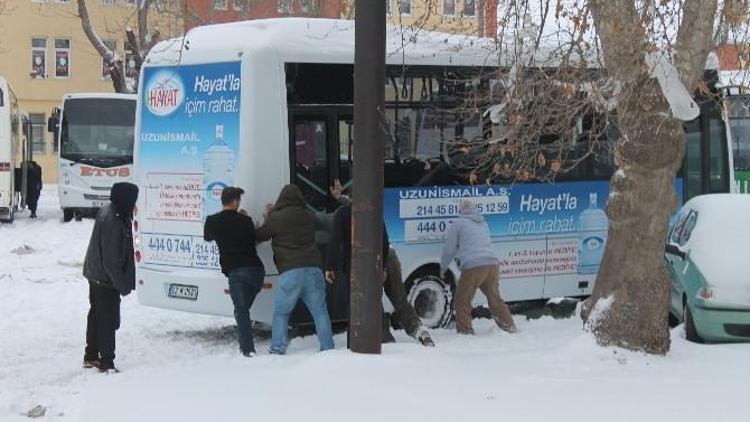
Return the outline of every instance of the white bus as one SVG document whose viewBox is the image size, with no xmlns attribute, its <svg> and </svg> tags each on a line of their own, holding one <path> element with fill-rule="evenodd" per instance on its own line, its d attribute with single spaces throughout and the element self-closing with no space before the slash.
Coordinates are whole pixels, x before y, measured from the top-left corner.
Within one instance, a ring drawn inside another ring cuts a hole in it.
<svg viewBox="0 0 750 422">
<path fill-rule="evenodd" d="M 20 170 L 22 161 L 26 159 L 30 151 L 27 146 L 25 133 L 27 117 L 19 107 L 17 98 L 11 86 L 6 79 L 0 77 L 0 222 L 8 223 L 14 221 L 15 213 L 21 210 L 25 205 L 25 180 Z"/>
<path fill-rule="evenodd" d="M 219 210 L 218 193 L 228 184 L 245 189 L 244 205 L 256 219 L 287 183 L 300 185 L 312 210 L 330 212 L 336 207 L 327 189 L 338 178 L 346 187 L 351 180 L 353 111 L 354 23 L 349 21 L 290 19 L 230 23 L 193 29 L 180 41 L 163 42 L 151 51 L 142 70 L 136 129 L 135 163 L 141 192 L 134 226 L 138 298 L 144 305 L 231 317 L 232 307 L 225 280 L 218 268 L 218 247 L 201 239 L 204 217 Z M 508 302 L 591 294 L 607 235 L 607 221 L 603 210 L 614 165 L 607 150 L 591 156 L 556 183 L 505 183 L 473 185 L 467 174 L 454 168 L 461 156 L 444 141 L 480 137 L 488 128 L 481 111 L 459 115 L 446 111 L 460 99 L 462 85 L 455 82 L 500 64 L 489 40 L 392 27 L 388 29 L 386 82 L 386 146 L 384 216 L 390 239 L 401 260 L 409 299 L 426 326 L 444 326 L 450 319 L 457 269 L 446 280 L 438 276 L 443 234 L 457 213 L 460 197 L 475 200 L 489 223 L 502 270 L 501 292 Z M 708 108 L 688 127 L 688 157 L 675 187 L 683 198 L 710 191 L 728 191 L 726 160 L 707 160 L 706 155 L 726 157 L 726 140 L 720 113 Z M 276 273 L 268 244 L 259 248 L 269 276 L 251 311 L 252 320 L 270 322 Z M 347 319 L 340 285 L 333 285 L 328 309 L 333 320 Z M 306 322 L 302 313 L 293 322 Z M 608 148 L 607 139 L 599 147 Z"/>
<path fill-rule="evenodd" d="M 91 215 L 108 202 L 111 188 L 114 183 L 131 180 L 133 172 L 133 154 L 136 95 L 105 93 L 77 93 L 64 95 L 59 111 L 53 111 L 49 125 L 49 129 L 54 132 L 59 151 L 58 168 L 58 186 L 60 202 L 64 221 Z"/>
</svg>

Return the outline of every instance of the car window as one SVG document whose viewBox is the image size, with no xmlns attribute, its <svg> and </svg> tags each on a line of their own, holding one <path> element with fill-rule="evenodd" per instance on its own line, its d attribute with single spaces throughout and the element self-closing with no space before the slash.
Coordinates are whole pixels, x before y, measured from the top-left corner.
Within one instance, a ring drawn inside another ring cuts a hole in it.
<svg viewBox="0 0 750 422">
<path fill-rule="evenodd" d="M 697 220 L 698 214 L 696 210 L 691 210 L 687 216 L 680 235 L 679 240 L 679 245 L 684 246 L 690 239 L 692 232 L 695 227 Z"/>
<path fill-rule="evenodd" d="M 688 213 L 683 211 L 679 217 L 678 216 L 677 222 L 673 228 L 669 239 L 671 243 L 678 244 L 680 239 L 681 234 L 686 220 L 688 216 Z"/>
</svg>

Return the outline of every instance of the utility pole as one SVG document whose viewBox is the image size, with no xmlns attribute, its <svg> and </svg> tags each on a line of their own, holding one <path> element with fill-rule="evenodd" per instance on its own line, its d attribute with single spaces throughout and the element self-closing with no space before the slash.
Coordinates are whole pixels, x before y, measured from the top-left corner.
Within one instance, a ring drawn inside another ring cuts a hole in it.
<svg viewBox="0 0 750 422">
<path fill-rule="evenodd" d="M 381 307 L 383 271 L 382 267 L 383 193 L 384 130 L 385 48 L 386 39 L 385 22 L 385 2 L 374 0 L 356 0 L 355 9 L 354 113 L 354 143 L 355 149 L 353 169 L 352 240 L 350 316 L 350 347 L 353 352 L 376 354 L 381 353 L 382 318 Z"/>
</svg>

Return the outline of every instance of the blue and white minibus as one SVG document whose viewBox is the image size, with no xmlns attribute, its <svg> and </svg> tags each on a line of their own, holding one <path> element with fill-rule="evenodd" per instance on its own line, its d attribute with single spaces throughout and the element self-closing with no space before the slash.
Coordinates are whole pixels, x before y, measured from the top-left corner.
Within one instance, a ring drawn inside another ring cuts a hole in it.
<svg viewBox="0 0 750 422">
<path fill-rule="evenodd" d="M 312 210 L 331 213 L 336 205 L 328 189 L 338 178 L 346 187 L 351 181 L 353 153 L 353 84 L 354 22 L 317 19 L 283 19 L 250 21 L 194 28 L 181 40 L 160 43 L 149 55 L 142 69 L 136 123 L 135 167 L 141 191 L 134 225 L 137 267 L 137 294 L 143 305 L 201 313 L 231 316 L 233 311 L 225 279 L 219 271 L 217 246 L 202 240 L 203 220 L 219 209 L 219 194 L 224 186 L 237 185 L 247 192 L 242 203 L 256 220 L 285 184 L 296 183 L 303 191 Z M 599 140 L 598 153 L 582 158 L 581 164 L 552 183 L 515 183 L 511 180 L 476 184 L 455 165 L 458 158 L 449 140 L 481 137 L 489 127 L 482 110 L 460 116 L 444 111 L 460 100 L 461 90 L 451 83 L 459 75 L 477 75 L 477 70 L 502 66 L 491 40 L 389 27 L 386 63 L 386 143 L 384 216 L 390 239 L 401 260 L 408 297 L 427 327 L 445 326 L 452 316 L 452 297 L 459 271 L 453 267 L 447 280 L 440 277 L 438 264 L 444 233 L 457 214 L 460 198 L 470 198 L 476 203 L 489 224 L 502 271 L 500 290 L 508 302 L 568 296 L 590 295 L 607 238 L 607 219 L 603 210 L 614 165 L 609 150 L 612 140 Z M 706 105 L 698 119 L 687 124 L 688 144 L 684 167 L 675 183 L 682 200 L 706 192 L 726 192 L 729 188 L 726 133 L 720 111 Z M 259 248 L 269 276 L 250 313 L 253 320 L 267 323 L 271 321 L 274 286 L 277 276 L 268 244 Z M 334 286 L 329 305 L 333 320 L 346 319 L 338 289 Z M 301 313 L 295 322 L 306 322 Z"/>
</svg>

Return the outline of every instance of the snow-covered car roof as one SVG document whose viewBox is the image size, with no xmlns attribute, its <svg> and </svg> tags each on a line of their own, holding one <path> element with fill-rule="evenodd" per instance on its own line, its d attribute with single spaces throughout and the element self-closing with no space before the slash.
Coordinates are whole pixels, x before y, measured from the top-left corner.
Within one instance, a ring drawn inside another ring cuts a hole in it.
<svg viewBox="0 0 750 422">
<path fill-rule="evenodd" d="M 710 284 L 750 286 L 750 194 L 710 194 L 696 197 L 687 202 L 683 208 L 683 213 L 693 211 L 697 212 L 696 224 L 683 248 L 689 251 L 689 256 Z"/>
</svg>

